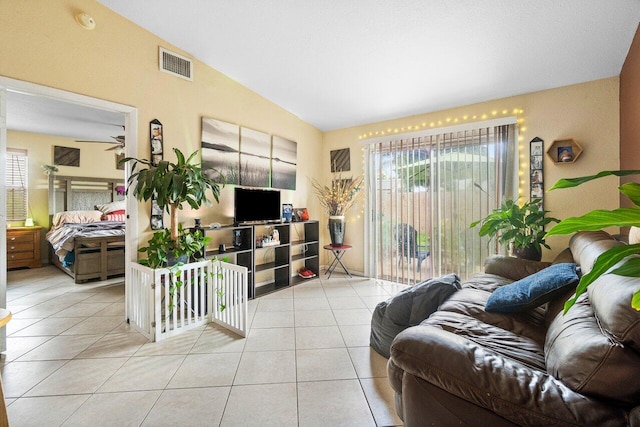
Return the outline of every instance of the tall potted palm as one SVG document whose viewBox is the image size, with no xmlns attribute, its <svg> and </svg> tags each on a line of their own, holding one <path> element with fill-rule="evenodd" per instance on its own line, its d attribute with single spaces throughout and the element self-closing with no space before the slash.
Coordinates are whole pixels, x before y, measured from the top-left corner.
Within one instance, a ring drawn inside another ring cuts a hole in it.
<svg viewBox="0 0 640 427">
<path fill-rule="evenodd" d="M 156 200 L 160 208 L 167 211 L 171 215 L 170 228 L 170 241 L 169 246 L 178 251 L 183 237 L 180 231 L 178 217 L 178 210 L 183 209 L 185 203 L 193 209 L 199 209 L 203 204 L 210 203 L 206 193 L 210 190 L 215 202 L 219 202 L 221 188 L 226 183 L 224 178 L 221 174 L 215 179 L 210 175 L 203 172 L 201 164 L 194 161 L 197 151 L 193 152 L 188 158 L 178 149 L 174 148 L 177 159 L 175 163 L 164 160 L 155 165 L 146 159 L 124 158 L 121 163 L 131 163 L 131 172 L 127 184 L 127 194 L 132 191 L 133 196 L 140 201 Z"/>
<path fill-rule="evenodd" d="M 138 249 L 147 255 L 146 259 L 139 260 L 140 268 L 135 267 L 139 273 L 133 276 L 131 287 L 136 285 L 137 293 L 144 295 L 146 283 L 161 284 L 151 289 L 154 309 L 151 314 L 152 320 L 147 323 L 155 326 L 155 340 L 159 339 L 164 334 L 175 333 L 186 330 L 206 322 L 208 314 L 208 297 L 218 296 L 223 292 L 219 286 L 220 280 L 217 270 L 206 267 L 208 261 L 187 263 L 188 256 L 181 262 L 175 262 L 182 256 L 202 252 L 208 240 L 200 230 L 190 233 L 183 229 L 178 220 L 178 211 L 187 205 L 194 210 L 209 202 L 208 196 L 209 190 L 215 200 L 219 203 L 220 191 L 225 182 L 224 177 L 220 176 L 216 179 L 202 171 L 201 164 L 195 161 L 197 151 L 187 157 L 175 147 L 176 163 L 164 160 L 155 165 L 146 159 L 124 158 L 120 163 L 130 163 L 131 173 L 127 181 L 126 194 L 130 192 L 139 201 L 156 200 L 159 207 L 171 214 L 171 228 L 156 231 L 148 242 L 148 246 Z M 142 303 L 135 307 L 138 316 L 144 318 L 147 314 Z M 205 279 L 201 281 L 197 268 L 207 269 Z M 225 308 L 218 297 L 216 310 L 221 311 Z M 214 285 L 212 294 L 208 294 L 209 285 Z M 135 278 L 144 276 L 149 279 L 141 280 Z"/>
</svg>

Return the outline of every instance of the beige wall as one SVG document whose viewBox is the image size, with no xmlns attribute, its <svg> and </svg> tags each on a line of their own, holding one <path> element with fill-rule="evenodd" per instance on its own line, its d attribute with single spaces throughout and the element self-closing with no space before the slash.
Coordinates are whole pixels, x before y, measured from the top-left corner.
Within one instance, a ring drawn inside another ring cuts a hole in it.
<svg viewBox="0 0 640 427">
<path fill-rule="evenodd" d="M 402 130 L 428 127 L 433 122 L 435 127 L 451 125 L 480 119 L 484 116 L 488 119 L 512 115 L 514 110 L 523 110 L 518 115 L 520 125 L 521 147 L 528 153 L 528 142 L 536 136 L 545 140 L 545 151 L 555 139 L 575 138 L 585 150 L 575 164 L 553 164 L 545 154 L 544 161 L 545 182 L 549 185 L 564 177 L 575 177 L 594 173 L 606 169 L 617 169 L 619 162 L 619 109 L 618 104 L 619 78 L 611 78 L 466 106 L 458 108 L 333 131 L 325 133 L 322 163 L 322 170 L 327 176 L 330 169 L 329 154 L 331 150 L 350 147 L 352 174 L 363 173 L 363 143 L 367 142 L 358 138 L 366 134 L 396 129 Z M 561 218 L 583 214 L 593 209 L 610 209 L 618 206 L 618 196 L 615 190 L 616 180 L 612 178 L 570 190 L 556 190 L 545 195 L 545 208 L 551 211 L 551 215 Z M 345 258 L 345 264 L 355 270 L 363 271 L 366 250 L 364 246 L 364 225 L 361 207 L 350 213 L 346 241 L 355 247 Z M 567 245 L 568 237 L 559 236 L 548 239 L 553 251 L 544 253 L 544 259 L 550 259 Z M 529 178 L 525 172 L 524 181 L 520 186 L 524 197 L 528 198 Z M 520 165 L 523 170 L 528 171 L 528 158 L 523 158 Z"/>
<path fill-rule="evenodd" d="M 639 26 L 627 56 L 620 75 L 620 150 L 621 154 L 620 165 L 620 169 L 640 169 L 640 118 L 640 26 Z M 620 200 L 621 206 L 631 207 L 633 205 L 626 196 L 621 195 Z M 637 182 L 637 176 L 625 178 L 621 178 L 621 183 L 628 182 Z"/>
<path fill-rule="evenodd" d="M 194 82 L 189 82 L 158 71 L 158 46 L 165 47 L 183 55 L 187 54 L 130 22 L 93 0 L 33 0 L 26 2 L 19 0 L 5 0 L 0 5 L 0 75 L 44 85 L 136 107 L 138 111 L 138 136 L 140 157 L 149 157 L 148 122 L 156 118 L 162 122 L 165 141 L 165 158 L 174 159 L 171 148 L 176 147 L 187 153 L 200 148 L 201 116 L 212 117 L 287 138 L 298 142 L 298 168 L 297 191 L 283 191 L 282 200 L 298 206 L 315 207 L 317 203 L 310 194 L 306 177 L 320 174 L 319 158 L 321 153 L 322 133 L 314 127 L 217 71 L 196 60 L 194 66 Z M 212 221 L 229 222 L 233 213 L 231 188 L 225 188 L 220 206 L 210 207 L 199 213 L 181 211 L 181 220 L 191 223 L 190 218 L 201 216 L 205 224 Z M 81 10 L 91 14 L 97 23 L 95 30 L 88 31 L 75 24 L 74 15 Z M 139 217 L 141 241 L 148 239 L 148 206 L 142 209 Z"/>
</svg>

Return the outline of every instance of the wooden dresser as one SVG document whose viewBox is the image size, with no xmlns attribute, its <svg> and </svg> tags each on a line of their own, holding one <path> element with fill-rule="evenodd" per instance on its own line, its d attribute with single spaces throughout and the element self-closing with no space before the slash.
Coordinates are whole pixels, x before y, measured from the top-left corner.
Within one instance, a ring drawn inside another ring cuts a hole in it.
<svg viewBox="0 0 640 427">
<path fill-rule="evenodd" d="M 32 227 L 15 227 L 7 228 L 6 232 L 7 244 L 7 269 L 20 267 L 37 268 L 42 267 L 40 252 L 41 238 L 41 233 L 42 227 L 38 226 Z"/>
</svg>

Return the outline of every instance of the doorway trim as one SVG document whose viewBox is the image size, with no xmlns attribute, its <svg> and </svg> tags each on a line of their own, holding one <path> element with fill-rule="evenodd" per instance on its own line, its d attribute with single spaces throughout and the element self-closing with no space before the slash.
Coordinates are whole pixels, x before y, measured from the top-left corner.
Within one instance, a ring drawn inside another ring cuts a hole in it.
<svg viewBox="0 0 640 427">
<path fill-rule="evenodd" d="M 7 91 L 16 91 L 31 95 L 41 96 L 85 106 L 125 114 L 125 157 L 138 157 L 137 131 L 138 127 L 138 112 L 136 107 L 126 105 L 37 84 L 0 76 L 0 164 L 6 164 L 7 137 L 7 116 L 6 95 Z M 0 307 L 6 308 L 6 299 L 7 279 L 6 268 L 7 264 L 6 253 L 6 192 L 4 179 L 0 179 Z M 125 259 L 127 263 L 136 260 L 137 248 L 138 213 L 138 204 L 135 198 L 125 196 L 127 213 L 125 237 Z M 0 333 L 0 351 L 6 351 L 6 328 L 1 328 Z M 130 171 L 125 167 L 125 182 L 129 177 Z"/>
</svg>

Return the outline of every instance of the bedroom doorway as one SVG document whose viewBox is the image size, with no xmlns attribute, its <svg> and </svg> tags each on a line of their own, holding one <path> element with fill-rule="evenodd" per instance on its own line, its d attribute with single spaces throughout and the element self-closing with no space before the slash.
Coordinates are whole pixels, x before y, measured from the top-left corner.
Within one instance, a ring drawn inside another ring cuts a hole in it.
<svg viewBox="0 0 640 427">
<path fill-rule="evenodd" d="M 114 129 L 114 135 L 122 135 L 127 142 L 124 146 L 124 155 L 128 157 L 138 157 L 137 146 L 137 109 L 133 107 L 35 84 L 0 76 L 0 163 L 5 165 L 7 160 L 7 131 L 13 121 L 12 113 L 17 115 L 20 111 L 12 111 L 11 103 L 7 102 L 8 98 L 17 95 L 31 97 L 34 103 L 33 108 L 41 103 L 64 103 L 75 109 L 84 110 L 87 115 L 86 120 L 90 122 L 91 118 L 91 111 L 99 110 L 108 114 L 113 113 L 124 116 L 124 129 Z M 7 218 L 6 203 L 7 205 L 5 179 L 1 179 L 0 184 L 0 307 L 7 307 Z M 137 200 L 130 198 L 126 198 L 126 210 L 127 214 L 125 238 L 125 262 L 136 260 L 137 232 Z M 1 328 L 0 333 L 0 351 L 6 350 L 6 328 Z M 128 177 L 126 168 L 122 171 L 125 181 Z M 41 257 L 46 257 L 46 251 Z M 7 120 L 8 115 L 12 120 Z"/>
</svg>

